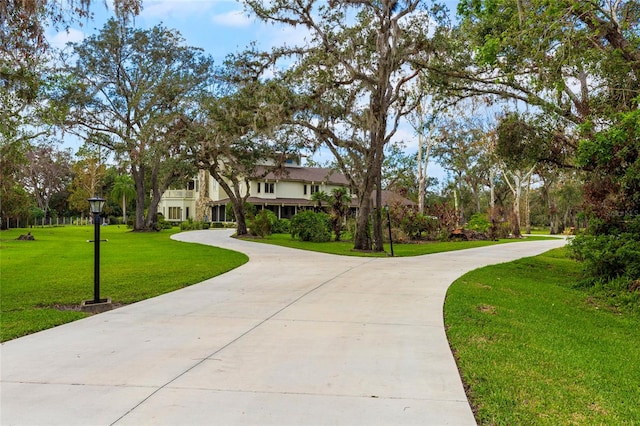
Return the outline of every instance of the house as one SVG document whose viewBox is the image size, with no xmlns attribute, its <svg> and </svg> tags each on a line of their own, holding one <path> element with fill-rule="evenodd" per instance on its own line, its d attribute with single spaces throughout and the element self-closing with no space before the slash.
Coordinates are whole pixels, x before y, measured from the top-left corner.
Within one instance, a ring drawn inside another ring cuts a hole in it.
<svg viewBox="0 0 640 426">
<path fill-rule="evenodd" d="M 329 168 L 318 168 L 304 167 L 300 165 L 300 158 L 288 159 L 282 171 L 277 174 L 270 172 L 263 176 L 260 170 L 256 173 L 257 177 L 249 180 L 249 190 L 250 196 L 247 201 L 258 208 L 271 210 L 280 218 L 291 218 L 300 210 L 314 207 L 318 204 L 311 198 L 313 194 L 320 191 L 330 194 L 336 188 L 348 188 L 348 181 L 344 175 Z M 201 170 L 185 189 L 169 189 L 163 194 L 158 207 L 158 212 L 163 214 L 165 220 L 181 222 L 190 218 L 199 221 L 225 222 L 230 220 L 226 214 L 226 206 L 229 202 L 229 197 L 215 179 L 205 170 Z M 353 199 L 352 204 L 355 209 L 357 202 Z M 247 190 L 242 183 L 241 192 Z"/>
</svg>

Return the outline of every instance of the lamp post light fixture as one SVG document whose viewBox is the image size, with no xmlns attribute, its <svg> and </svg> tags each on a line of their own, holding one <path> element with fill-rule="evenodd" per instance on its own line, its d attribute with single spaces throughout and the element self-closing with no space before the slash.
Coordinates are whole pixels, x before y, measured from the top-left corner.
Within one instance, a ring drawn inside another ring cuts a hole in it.
<svg viewBox="0 0 640 426">
<path fill-rule="evenodd" d="M 95 196 L 88 199 L 90 206 L 91 213 L 93 214 L 94 230 L 94 296 L 93 300 L 83 302 L 83 307 L 87 307 L 87 310 L 98 311 L 106 310 L 111 308 L 109 299 L 100 299 L 100 231 L 101 219 L 100 214 L 104 205 L 106 200 Z M 99 304 L 108 305 L 101 308 L 93 307 L 92 309 L 90 306 Z"/>
<path fill-rule="evenodd" d="M 393 258 L 394 254 L 393 244 L 392 237 L 392 229 L 391 225 L 390 216 L 389 205 L 385 204 L 384 208 L 386 212 L 388 225 L 388 232 L 389 234 L 390 248 L 391 255 Z"/>
</svg>

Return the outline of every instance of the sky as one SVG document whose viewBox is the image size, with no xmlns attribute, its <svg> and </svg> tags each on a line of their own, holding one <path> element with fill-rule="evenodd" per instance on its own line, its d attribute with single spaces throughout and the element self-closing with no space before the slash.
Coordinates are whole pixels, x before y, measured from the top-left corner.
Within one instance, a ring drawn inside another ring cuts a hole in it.
<svg viewBox="0 0 640 426">
<path fill-rule="evenodd" d="M 141 14 L 135 18 L 134 25 L 138 28 L 147 29 L 159 24 L 171 29 L 177 29 L 185 40 L 186 45 L 202 48 L 208 54 L 212 56 L 216 64 L 220 64 L 228 54 L 241 51 L 255 41 L 258 48 L 268 50 L 272 47 L 281 45 L 285 42 L 291 43 L 304 38 L 304 32 L 290 27 L 280 27 L 264 23 L 249 15 L 240 1 L 232 0 L 143 0 L 143 8 Z M 112 15 L 112 0 L 107 0 L 108 8 L 101 0 L 93 0 L 91 8 L 94 18 L 71 26 L 68 30 L 56 32 L 50 30 L 48 37 L 54 47 L 64 47 L 67 42 L 80 42 L 85 37 L 97 32 Z M 407 147 L 406 152 L 417 152 L 417 135 L 407 123 L 400 127 L 396 139 L 404 141 Z M 428 175 L 438 177 L 441 181 L 447 173 L 437 164 L 430 162 Z M 316 161 L 323 162 L 332 159 L 327 153 L 321 151 L 312 158 Z M 458 0 L 444 0 L 450 10 L 454 11 Z M 72 145 L 78 141 L 66 141 Z"/>
</svg>

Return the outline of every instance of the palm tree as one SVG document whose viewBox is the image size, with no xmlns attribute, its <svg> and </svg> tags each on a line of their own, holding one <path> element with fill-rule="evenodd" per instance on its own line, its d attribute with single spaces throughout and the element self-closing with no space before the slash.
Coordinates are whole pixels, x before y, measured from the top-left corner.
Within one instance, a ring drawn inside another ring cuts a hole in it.
<svg viewBox="0 0 640 426">
<path fill-rule="evenodd" d="M 122 202 L 123 222 L 125 224 L 127 223 L 126 208 L 127 200 L 133 199 L 136 195 L 135 185 L 132 177 L 128 175 L 118 175 L 115 179 L 113 188 L 111 192 L 111 198 L 116 202 Z"/>
<path fill-rule="evenodd" d="M 317 211 L 322 211 L 322 202 L 328 202 L 329 200 L 329 195 L 324 191 L 317 191 L 313 193 L 312 192 L 310 199 L 313 201 L 317 202 L 316 212 Z"/>
</svg>

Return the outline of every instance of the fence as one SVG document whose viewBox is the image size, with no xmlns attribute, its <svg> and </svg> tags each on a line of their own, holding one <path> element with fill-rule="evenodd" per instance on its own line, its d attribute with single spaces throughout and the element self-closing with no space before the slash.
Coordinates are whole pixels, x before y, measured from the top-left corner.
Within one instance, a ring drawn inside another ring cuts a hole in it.
<svg viewBox="0 0 640 426">
<path fill-rule="evenodd" d="M 57 217 L 55 218 L 50 218 L 28 219 L 28 220 L 17 218 L 2 219 L 1 225 L 2 229 L 24 228 L 43 227 L 66 226 L 77 226 L 93 224 L 92 217 Z"/>
</svg>

